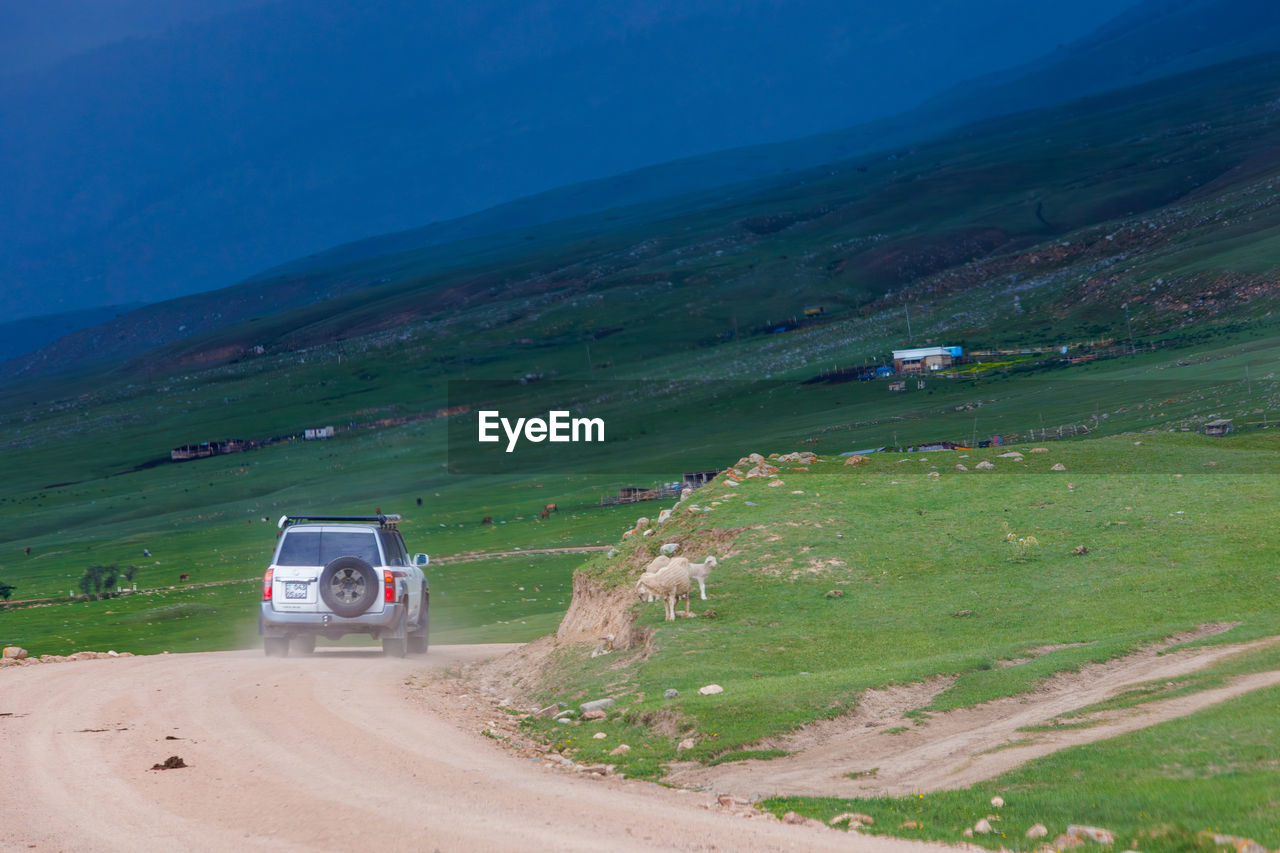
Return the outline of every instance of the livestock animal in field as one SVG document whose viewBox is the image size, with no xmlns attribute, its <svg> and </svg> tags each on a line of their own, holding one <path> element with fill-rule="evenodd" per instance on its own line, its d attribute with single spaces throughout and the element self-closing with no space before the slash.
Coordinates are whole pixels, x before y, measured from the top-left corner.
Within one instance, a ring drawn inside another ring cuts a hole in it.
<svg viewBox="0 0 1280 853">
<path fill-rule="evenodd" d="M 190 577 L 188 573 L 182 573 L 179 577 L 179 581 L 188 581 Z"/>
<path fill-rule="evenodd" d="M 485 525 L 492 524 L 493 520 L 491 516 L 486 516 L 481 520 L 481 525 Z"/>
<path fill-rule="evenodd" d="M 706 601 L 705 583 L 712 569 L 719 565 L 715 556 L 707 556 L 702 563 L 691 563 L 688 568 L 689 575 L 692 581 L 696 581 L 700 589 L 700 599 Z"/>
<path fill-rule="evenodd" d="M 644 574 L 654 574 L 670 563 L 671 559 L 670 555 L 659 555 L 652 560 L 644 569 Z M 651 593 L 647 593 L 644 598 L 647 603 L 655 600 L 656 596 Z"/>
<path fill-rule="evenodd" d="M 549 503 L 544 506 L 544 511 L 549 512 L 558 512 L 558 507 L 556 503 Z"/>
<path fill-rule="evenodd" d="M 687 558 L 676 557 L 656 572 L 643 574 L 637 582 L 635 589 L 639 595 L 653 595 L 664 600 L 666 614 L 665 621 L 675 621 L 676 603 L 682 594 L 686 599 L 686 616 L 691 615 L 689 598 L 690 584 Z"/>
<path fill-rule="evenodd" d="M 540 513 L 540 518 L 546 520 L 544 519 L 549 519 L 550 514 L 548 510 L 544 508 Z"/>
</svg>

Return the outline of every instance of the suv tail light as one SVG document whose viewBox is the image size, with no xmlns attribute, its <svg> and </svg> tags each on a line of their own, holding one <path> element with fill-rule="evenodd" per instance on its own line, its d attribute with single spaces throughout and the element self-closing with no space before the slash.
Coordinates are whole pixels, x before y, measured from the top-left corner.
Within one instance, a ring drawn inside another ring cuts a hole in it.
<svg viewBox="0 0 1280 853">
<path fill-rule="evenodd" d="M 272 601 L 273 597 L 273 569 L 269 569 L 264 573 L 262 601 Z"/>
<path fill-rule="evenodd" d="M 395 602 L 395 576 L 393 572 L 389 570 L 384 570 L 384 602 L 391 603 Z"/>
</svg>

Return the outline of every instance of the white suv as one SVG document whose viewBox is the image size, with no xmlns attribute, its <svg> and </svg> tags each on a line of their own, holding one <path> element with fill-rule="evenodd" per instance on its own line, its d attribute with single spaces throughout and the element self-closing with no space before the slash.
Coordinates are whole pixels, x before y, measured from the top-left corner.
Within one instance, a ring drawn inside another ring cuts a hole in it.
<svg viewBox="0 0 1280 853">
<path fill-rule="evenodd" d="M 427 554 L 417 554 L 411 561 L 398 528 L 399 515 L 363 516 L 282 516 L 278 526 L 282 530 L 270 568 L 265 573 L 259 626 L 267 656 L 287 656 L 290 646 L 301 653 L 313 653 L 318 635 L 334 640 L 348 633 L 366 633 L 381 639 L 384 654 L 397 657 L 428 651 L 429 585 L 422 570 L 429 562 Z"/>
</svg>

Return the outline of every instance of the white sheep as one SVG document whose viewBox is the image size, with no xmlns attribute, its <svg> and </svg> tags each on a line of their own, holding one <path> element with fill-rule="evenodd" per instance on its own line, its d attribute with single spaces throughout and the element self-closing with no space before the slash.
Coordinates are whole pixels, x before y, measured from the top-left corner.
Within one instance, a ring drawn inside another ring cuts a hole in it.
<svg viewBox="0 0 1280 853">
<path fill-rule="evenodd" d="M 666 621 L 675 621 L 676 603 L 681 595 L 686 596 L 686 616 L 691 615 L 689 597 L 690 587 L 689 564 L 687 558 L 677 557 L 656 572 L 643 574 L 637 582 L 635 589 L 638 594 L 656 596 L 664 599 L 666 611 Z"/>
<path fill-rule="evenodd" d="M 700 589 L 700 599 L 706 601 L 705 583 L 712 569 L 719 565 L 715 556 L 707 556 L 702 563 L 691 563 L 688 568 L 689 575 L 692 580 L 696 581 Z"/>
<path fill-rule="evenodd" d="M 660 555 L 652 560 L 644 569 L 644 575 L 655 574 L 661 569 L 670 563 L 670 557 L 666 555 Z M 651 602 L 655 600 L 656 596 L 650 593 L 645 596 L 645 602 Z"/>
</svg>

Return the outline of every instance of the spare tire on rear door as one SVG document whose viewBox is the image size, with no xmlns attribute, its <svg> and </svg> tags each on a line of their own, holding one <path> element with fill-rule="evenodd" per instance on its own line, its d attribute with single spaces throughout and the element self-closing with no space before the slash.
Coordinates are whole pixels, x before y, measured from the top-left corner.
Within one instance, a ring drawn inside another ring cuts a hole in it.
<svg viewBox="0 0 1280 853">
<path fill-rule="evenodd" d="M 348 618 L 358 616 L 368 610 L 375 601 L 379 591 L 378 574 L 367 561 L 355 556 L 341 556 L 329 562 L 322 571 L 319 582 L 320 597 L 335 615 Z"/>
</svg>

